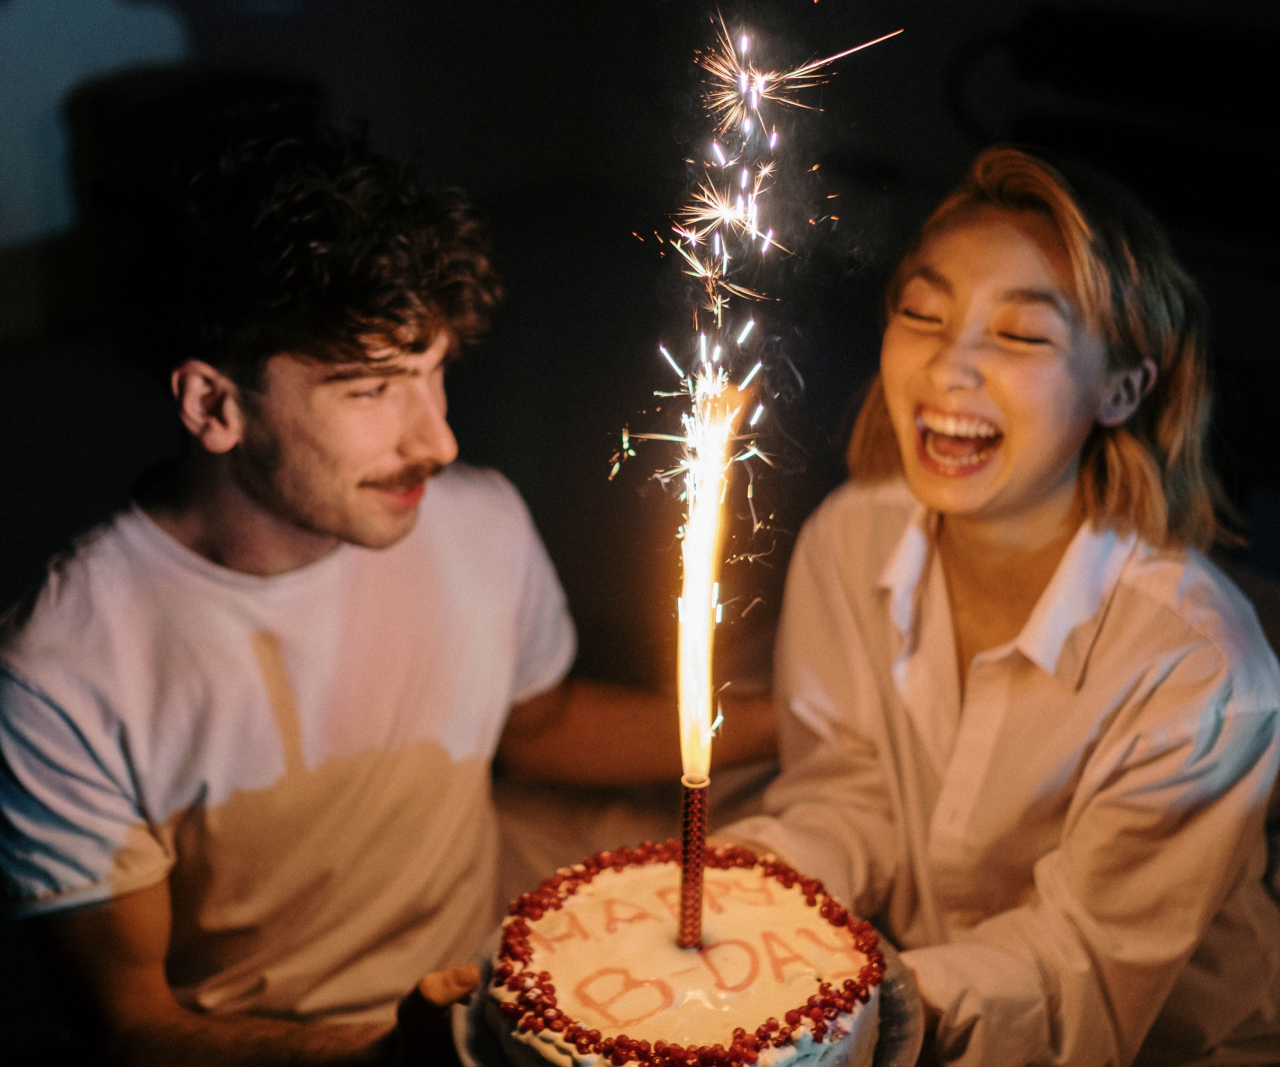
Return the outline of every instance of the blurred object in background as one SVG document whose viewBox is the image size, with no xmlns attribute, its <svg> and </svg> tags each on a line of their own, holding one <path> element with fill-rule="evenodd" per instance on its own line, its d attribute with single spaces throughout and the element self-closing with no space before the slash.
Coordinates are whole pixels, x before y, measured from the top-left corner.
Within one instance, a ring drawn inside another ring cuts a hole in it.
<svg viewBox="0 0 1280 1067">
<path fill-rule="evenodd" d="M 183 19 L 160 3 L 130 3 L 119 0 L 10 0 L 0 4 L 0 325 L 0 343 L 39 335 L 55 322 L 86 316 L 93 308 L 91 270 L 74 234 L 77 213 L 69 162 L 71 139 L 62 109 L 65 98 L 78 86 L 116 71 L 152 65 L 182 63 L 191 52 Z"/>
</svg>

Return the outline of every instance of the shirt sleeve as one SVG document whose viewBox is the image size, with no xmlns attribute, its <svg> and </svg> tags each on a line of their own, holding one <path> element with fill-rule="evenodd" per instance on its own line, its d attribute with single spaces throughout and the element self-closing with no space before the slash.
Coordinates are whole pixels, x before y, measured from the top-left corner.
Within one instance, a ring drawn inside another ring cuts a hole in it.
<svg viewBox="0 0 1280 1067">
<path fill-rule="evenodd" d="M 823 571 L 829 554 L 816 540 L 812 528 L 805 528 L 789 569 L 775 653 L 775 691 L 782 772 L 764 795 L 765 815 L 747 819 L 723 831 L 721 835 L 778 855 L 808 875 L 821 879 L 827 889 L 861 915 L 878 914 L 891 888 L 900 859 L 892 806 L 883 780 L 877 747 L 838 703 L 856 689 L 851 675 L 861 669 L 865 653 L 857 646 L 839 602 L 839 584 Z"/>
<path fill-rule="evenodd" d="M 1261 880 L 1263 860 L 1254 846 L 1261 837 L 1268 796 L 1280 762 L 1277 709 L 1235 705 L 1229 666 L 1219 649 L 1205 642 L 1175 663 L 1151 668 L 1159 679 L 1128 697 L 1084 771 L 1069 810 L 1060 844 L 1037 861 L 1030 899 L 953 936 L 951 943 L 903 952 L 926 1002 L 941 1014 L 937 1037 L 943 1059 L 970 1067 L 1015 1063 L 1090 1065 L 1131 1063 L 1182 969 L 1233 888 L 1246 878 Z"/>
<path fill-rule="evenodd" d="M 518 501 L 525 531 L 524 565 L 516 623 L 517 655 L 511 703 L 520 703 L 548 690 L 561 681 L 572 666 L 577 650 L 576 633 L 564 593 L 552 562 L 522 501 Z"/>
<path fill-rule="evenodd" d="M 21 917 L 92 903 L 153 885 L 168 876 L 173 857 L 150 831 L 129 788 L 127 764 L 118 748 L 89 724 L 75 722 L 67 712 L 10 673 L 0 672 L 0 865 L 9 915 Z"/>
<path fill-rule="evenodd" d="M 874 748 L 855 735 L 825 742 L 813 736 L 803 756 L 798 754 L 800 739 L 807 730 L 785 707 L 780 712 L 780 738 L 790 735 L 792 752 L 778 778 L 769 786 L 764 798 L 764 815 L 748 818 L 720 832 L 719 836 L 748 845 L 758 852 L 776 854 L 807 875 L 819 878 L 830 893 L 847 902 L 858 915 L 875 915 L 880 911 L 892 883 L 897 857 L 892 814 L 881 781 Z"/>
</svg>

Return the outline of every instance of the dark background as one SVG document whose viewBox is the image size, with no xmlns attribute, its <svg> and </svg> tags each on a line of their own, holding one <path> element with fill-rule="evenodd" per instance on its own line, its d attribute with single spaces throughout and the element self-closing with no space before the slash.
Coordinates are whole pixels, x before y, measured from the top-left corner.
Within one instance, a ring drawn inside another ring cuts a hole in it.
<svg viewBox="0 0 1280 1067">
<path fill-rule="evenodd" d="M 466 460 L 498 467 L 521 488 L 556 563 L 581 631 L 580 673 L 666 689 L 673 683 L 679 504 L 648 477 L 672 456 L 650 443 L 609 482 L 610 461 L 623 425 L 642 431 L 661 421 L 652 392 L 672 383 L 655 345 L 682 337 L 675 268 L 654 237 L 686 195 L 695 84 L 691 52 L 709 41 L 711 5 L 698 0 L 431 3 L 419 0 L 168 0 L 154 3 L 182 24 L 189 67 L 281 73 L 316 84 L 339 121 L 368 118 L 375 146 L 420 163 L 433 180 L 466 188 L 492 222 L 508 299 L 489 338 L 450 373 L 451 416 Z M 1259 603 L 1280 604 L 1268 579 L 1280 578 L 1280 464 L 1276 463 L 1274 323 L 1280 300 L 1273 150 L 1280 11 L 1272 0 L 1160 0 L 1059 4 L 1014 0 L 777 0 L 721 5 L 731 24 L 744 13 L 798 60 L 829 54 L 903 26 L 905 35 L 841 62 L 794 143 L 819 168 L 799 197 L 838 196 L 840 221 L 814 228 L 803 259 L 777 285 L 787 300 L 771 313 L 770 411 L 761 445 L 779 460 L 757 480 L 755 502 L 770 526 L 750 539 L 742 493 L 735 497 L 734 551 L 770 552 L 761 563 L 729 566 L 724 580 L 739 609 L 763 597 L 744 620 L 732 607 L 724 633 L 726 674 L 762 671 L 790 545 L 805 515 L 841 477 L 840 458 L 857 394 L 876 366 L 878 293 L 896 252 L 981 146 L 1010 138 L 1082 155 L 1123 178 L 1162 218 L 1212 306 L 1219 403 L 1215 450 L 1251 540 L 1227 560 Z M 107 336 L 83 214 L 67 230 L 0 249 L 0 605 L 39 581 L 49 554 L 121 503 L 140 471 L 175 448 L 178 434 L 164 394 L 124 365 Z M 35 1008 L 0 1043 L 19 1048 L 39 1026 Z M 6 9 L 32 0 L 0 0 L 0 33 Z"/>
</svg>

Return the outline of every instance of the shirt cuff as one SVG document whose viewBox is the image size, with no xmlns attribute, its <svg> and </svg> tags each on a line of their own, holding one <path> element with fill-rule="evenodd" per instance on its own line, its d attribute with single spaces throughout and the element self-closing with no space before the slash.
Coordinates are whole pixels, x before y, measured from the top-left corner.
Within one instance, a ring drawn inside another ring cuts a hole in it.
<svg viewBox="0 0 1280 1067">
<path fill-rule="evenodd" d="M 943 1060 L 972 1066 L 1042 1062 L 1050 1051 L 1048 1020 L 1038 970 L 1026 961 L 985 945 L 968 942 L 903 951 L 900 958 L 915 978 L 922 1001 L 938 1016 L 937 1046 Z"/>
</svg>

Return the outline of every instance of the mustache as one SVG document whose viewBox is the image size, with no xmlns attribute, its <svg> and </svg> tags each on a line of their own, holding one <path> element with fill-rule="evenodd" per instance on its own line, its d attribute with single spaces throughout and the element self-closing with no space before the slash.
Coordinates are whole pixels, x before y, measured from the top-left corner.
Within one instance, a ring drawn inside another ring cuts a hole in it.
<svg viewBox="0 0 1280 1067">
<path fill-rule="evenodd" d="M 413 490 L 442 470 L 442 464 L 417 463 L 409 466 L 394 475 L 383 478 L 362 480 L 359 486 L 394 492 L 407 492 Z"/>
</svg>

